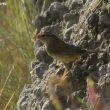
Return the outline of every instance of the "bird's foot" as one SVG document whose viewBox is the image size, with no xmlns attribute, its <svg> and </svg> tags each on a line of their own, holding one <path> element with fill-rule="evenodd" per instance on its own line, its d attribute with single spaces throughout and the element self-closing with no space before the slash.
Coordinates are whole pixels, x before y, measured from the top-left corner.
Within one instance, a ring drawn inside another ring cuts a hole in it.
<svg viewBox="0 0 110 110">
<path fill-rule="evenodd" d="M 62 63 L 57 61 L 56 66 L 57 67 L 62 67 L 63 68 L 64 67 Z"/>
</svg>

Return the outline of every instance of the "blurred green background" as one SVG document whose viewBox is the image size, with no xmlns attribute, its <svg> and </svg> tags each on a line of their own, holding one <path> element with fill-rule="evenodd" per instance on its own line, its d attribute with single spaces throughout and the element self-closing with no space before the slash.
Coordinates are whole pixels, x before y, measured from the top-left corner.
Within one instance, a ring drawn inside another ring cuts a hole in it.
<svg viewBox="0 0 110 110">
<path fill-rule="evenodd" d="M 30 80 L 29 67 L 31 62 L 34 57 L 33 48 L 33 43 L 31 40 L 34 31 L 34 27 L 32 21 L 35 17 L 36 13 L 37 13 L 34 7 L 32 0 L 5 0 L 0 0 L 0 110 L 15 110 L 16 103 L 18 99 L 20 93 L 22 89 L 25 84 L 30 82 Z"/>
</svg>

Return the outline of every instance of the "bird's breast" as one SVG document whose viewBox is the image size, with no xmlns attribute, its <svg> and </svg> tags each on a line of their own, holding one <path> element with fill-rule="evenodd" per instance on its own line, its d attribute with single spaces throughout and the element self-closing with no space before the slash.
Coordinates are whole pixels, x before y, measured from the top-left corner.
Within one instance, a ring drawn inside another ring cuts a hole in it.
<svg viewBox="0 0 110 110">
<path fill-rule="evenodd" d="M 50 56 L 54 58 L 55 58 L 55 59 L 67 64 L 73 61 L 74 61 L 79 58 L 79 55 L 74 55 L 62 54 L 58 54 L 47 52 L 49 56 Z"/>
<path fill-rule="evenodd" d="M 61 52 L 62 50 L 60 52 L 58 51 L 58 47 L 55 46 L 54 48 L 51 46 L 45 46 L 45 48 L 49 56 L 53 57 L 55 59 L 67 64 L 68 63 L 72 62 L 73 61 L 74 61 L 80 57 L 80 54 L 72 54 L 70 55 L 69 53 L 65 52 Z"/>
</svg>

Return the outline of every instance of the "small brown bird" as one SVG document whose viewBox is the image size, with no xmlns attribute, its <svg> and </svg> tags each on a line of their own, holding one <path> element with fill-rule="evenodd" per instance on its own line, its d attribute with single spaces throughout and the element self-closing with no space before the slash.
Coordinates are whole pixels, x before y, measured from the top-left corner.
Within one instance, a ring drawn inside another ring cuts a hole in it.
<svg viewBox="0 0 110 110">
<path fill-rule="evenodd" d="M 40 32 L 40 33 L 35 35 L 34 38 L 35 41 L 36 39 L 41 41 L 45 46 L 46 51 L 48 54 L 49 55 L 54 58 L 60 61 L 65 65 L 67 65 L 72 62 L 79 58 L 82 54 L 87 53 L 87 51 L 76 46 L 72 45 L 70 45 L 66 43 L 59 38 L 55 35 L 49 32 Z"/>
</svg>

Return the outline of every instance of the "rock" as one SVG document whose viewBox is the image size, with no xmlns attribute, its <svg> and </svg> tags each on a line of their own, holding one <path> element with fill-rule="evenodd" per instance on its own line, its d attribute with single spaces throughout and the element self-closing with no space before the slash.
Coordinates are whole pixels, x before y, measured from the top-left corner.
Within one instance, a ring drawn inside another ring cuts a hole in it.
<svg viewBox="0 0 110 110">
<path fill-rule="evenodd" d="M 100 12 L 99 21 L 99 23 L 105 26 L 110 26 L 110 12 L 108 12 L 108 10 L 106 8 L 101 11 L 103 12 Z"/>
<path fill-rule="evenodd" d="M 98 60 L 99 59 L 101 64 L 103 65 L 108 63 L 108 59 L 107 54 L 105 51 L 104 53 L 100 53 L 98 56 Z"/>
<path fill-rule="evenodd" d="M 41 29 L 41 32 L 49 32 L 55 34 L 57 36 L 59 36 L 61 28 L 61 24 L 58 23 L 54 25 L 47 26 Z"/>
<path fill-rule="evenodd" d="M 97 41 L 101 42 L 102 40 L 102 38 L 100 34 L 98 34 L 97 37 Z"/>
<path fill-rule="evenodd" d="M 99 17 L 99 21 L 101 24 L 110 25 L 110 17 L 107 15 L 103 14 Z"/>
<path fill-rule="evenodd" d="M 66 13 L 63 17 L 64 21 L 66 24 L 66 28 L 70 28 L 70 27 L 74 25 L 72 24 L 76 24 L 79 20 L 79 14 L 77 13 L 73 14 L 75 13 Z"/>
<path fill-rule="evenodd" d="M 43 78 L 43 74 L 45 74 L 45 71 L 49 68 L 47 67 L 49 66 L 44 63 L 39 63 L 39 65 L 38 63 L 32 71 L 33 73 L 34 71 L 35 75 L 36 73 L 39 78 Z M 32 72 L 31 74 L 33 74 Z"/>
<path fill-rule="evenodd" d="M 42 27 L 47 26 L 52 23 L 50 21 L 47 17 L 43 16 L 36 16 L 35 21 L 35 28 L 37 29 L 38 33 Z"/>
<path fill-rule="evenodd" d="M 53 60 L 54 59 L 49 56 L 48 55 L 45 50 L 44 47 L 38 47 L 40 48 L 36 48 L 35 51 L 35 55 L 37 59 L 41 62 L 43 62 L 49 64 L 53 61 Z"/>
<path fill-rule="evenodd" d="M 68 12 L 68 8 L 59 2 L 53 2 L 50 6 L 48 10 L 50 13 L 52 21 L 61 20 L 63 19 L 63 15 Z"/>
<path fill-rule="evenodd" d="M 77 13 L 66 13 L 63 17 L 64 21 L 66 22 L 72 20 L 75 22 L 73 23 L 77 23 L 79 19 L 79 14 Z"/>
<path fill-rule="evenodd" d="M 88 20 L 89 29 L 90 28 L 92 28 L 98 25 L 99 18 L 97 14 L 95 13 L 91 14 L 91 15 Z"/>
<path fill-rule="evenodd" d="M 86 1 L 85 5 L 89 5 L 90 4 L 92 0 L 86 0 Z"/>
<path fill-rule="evenodd" d="M 21 97 L 19 101 L 17 103 L 17 109 L 20 110 L 27 110 L 27 105 L 28 105 L 26 100 L 25 97 L 26 96 L 22 97 Z"/>
<path fill-rule="evenodd" d="M 35 61 L 31 62 L 31 67 L 32 69 L 35 68 L 36 65 L 39 64 L 39 60 L 33 60 Z"/>
<path fill-rule="evenodd" d="M 25 86 L 24 87 L 24 88 L 22 92 L 19 97 L 19 101 L 17 103 L 17 109 L 20 110 L 27 110 L 28 100 L 29 99 L 28 95 L 30 94 L 31 90 L 32 90 L 31 85 L 27 85 Z"/>
<path fill-rule="evenodd" d="M 96 62 L 98 61 L 96 61 L 97 57 L 96 53 L 91 53 L 93 54 L 90 54 L 86 61 L 86 64 L 91 65 L 95 63 Z M 94 61 L 94 62 L 93 63 L 93 61 Z"/>
<path fill-rule="evenodd" d="M 101 76 L 106 75 L 107 71 L 107 65 L 101 65 L 99 68 L 99 75 Z"/>
<path fill-rule="evenodd" d="M 48 100 L 46 101 L 45 102 L 43 105 L 41 110 L 55 110 L 52 105 L 49 104 L 52 103 Z"/>
<path fill-rule="evenodd" d="M 110 40 L 110 36 L 109 38 L 110 34 L 110 29 L 109 28 L 105 28 L 101 33 L 101 35 L 100 33 L 102 40 L 101 38 L 101 42 L 104 38 L 105 40 L 105 41 L 109 42 Z"/>
<path fill-rule="evenodd" d="M 71 28 L 65 29 L 64 28 L 63 33 L 64 39 L 65 41 L 69 41 L 70 39 L 70 37 L 72 33 L 73 27 L 69 27 Z"/>
<path fill-rule="evenodd" d="M 110 63 L 108 63 L 107 67 L 107 71 L 110 75 Z"/>
<path fill-rule="evenodd" d="M 75 10 L 83 5 L 83 0 L 68 0 L 67 2 L 67 6 L 68 6 L 70 10 Z"/>
<path fill-rule="evenodd" d="M 95 65 L 91 65 L 88 67 L 88 71 L 92 72 L 95 71 L 96 71 L 96 66 Z"/>
</svg>

